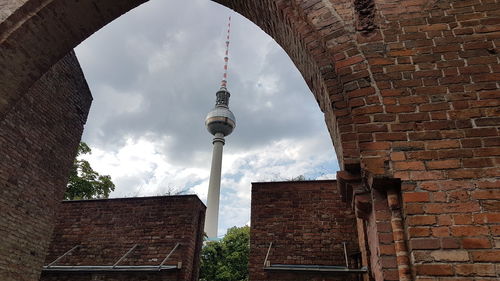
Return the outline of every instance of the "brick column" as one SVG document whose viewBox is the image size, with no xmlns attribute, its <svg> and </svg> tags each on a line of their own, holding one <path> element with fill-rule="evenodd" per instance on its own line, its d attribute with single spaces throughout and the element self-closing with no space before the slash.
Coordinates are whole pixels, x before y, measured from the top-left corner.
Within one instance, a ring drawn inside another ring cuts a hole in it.
<svg viewBox="0 0 500 281">
<path fill-rule="evenodd" d="M 400 281 L 407 281 L 412 280 L 410 270 L 410 263 L 406 244 L 404 234 L 404 225 L 402 221 L 403 220 L 400 209 L 401 207 L 399 195 L 396 189 L 389 189 L 387 192 L 387 199 L 388 205 L 391 211 L 391 223 L 396 254 L 397 263 L 399 278 Z"/>
</svg>

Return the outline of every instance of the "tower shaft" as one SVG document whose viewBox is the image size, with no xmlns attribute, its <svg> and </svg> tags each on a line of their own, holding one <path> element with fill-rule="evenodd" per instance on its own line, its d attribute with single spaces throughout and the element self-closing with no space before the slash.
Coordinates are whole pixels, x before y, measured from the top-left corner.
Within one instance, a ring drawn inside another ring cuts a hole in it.
<svg viewBox="0 0 500 281">
<path fill-rule="evenodd" d="M 218 221 L 219 206 L 220 192 L 221 172 L 222 164 L 222 159 L 224 140 L 224 135 L 221 133 L 216 133 L 213 142 L 213 151 L 209 184 L 208 194 L 207 199 L 207 207 L 205 219 L 205 231 L 210 241 L 217 239 Z"/>
</svg>

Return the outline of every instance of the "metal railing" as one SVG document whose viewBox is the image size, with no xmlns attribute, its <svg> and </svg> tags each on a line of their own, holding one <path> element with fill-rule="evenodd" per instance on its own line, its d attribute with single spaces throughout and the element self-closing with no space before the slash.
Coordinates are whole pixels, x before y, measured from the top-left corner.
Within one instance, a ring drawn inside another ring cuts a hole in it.
<svg viewBox="0 0 500 281">
<path fill-rule="evenodd" d="M 179 262 L 175 265 L 164 265 L 167 261 L 180 246 L 182 244 L 177 243 L 159 265 L 119 265 L 124 259 L 138 247 L 138 243 L 134 245 L 112 265 L 54 265 L 64 257 L 78 248 L 82 246 L 80 245 L 75 246 L 46 266 L 43 266 L 42 271 L 47 272 L 124 272 L 128 271 L 141 272 L 149 272 L 180 269 L 182 268 L 182 262 Z"/>
<path fill-rule="evenodd" d="M 354 268 L 349 268 L 349 260 L 347 251 L 346 242 L 343 242 L 343 246 L 345 261 L 345 266 L 333 265 L 308 265 L 286 264 L 270 264 L 269 257 L 273 243 L 272 241 L 269 245 L 265 258 L 263 266 L 263 270 L 270 270 L 293 271 L 297 271 L 320 272 L 335 272 L 339 273 L 341 272 L 348 273 L 363 274 L 368 272 L 368 269 L 366 267 Z M 357 266 L 361 265 L 359 261 L 355 260 L 354 264 Z M 356 253 L 355 257 L 356 259 L 358 255 Z"/>
</svg>

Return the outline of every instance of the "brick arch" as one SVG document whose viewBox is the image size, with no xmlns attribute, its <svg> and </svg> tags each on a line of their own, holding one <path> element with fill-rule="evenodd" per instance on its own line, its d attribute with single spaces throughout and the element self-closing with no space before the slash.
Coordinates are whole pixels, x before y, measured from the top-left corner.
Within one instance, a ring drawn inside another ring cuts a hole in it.
<svg viewBox="0 0 500 281">
<path fill-rule="evenodd" d="M 338 174 L 338 182 L 344 200 L 354 207 L 358 216 L 358 232 L 364 233 L 360 246 L 365 262 L 371 264 L 372 274 L 377 280 L 407 280 L 410 276 L 422 278 L 440 276 L 494 276 L 494 263 L 499 261 L 493 253 L 498 233 L 499 175 L 499 93 L 500 67 L 499 16 L 500 4 L 498 0 L 390 0 L 271 0 L 245 1 L 215 0 L 248 18 L 270 35 L 284 48 L 304 77 L 323 112 L 343 171 Z M 66 1 L 60 0 L 8 0 L 0 9 L 0 127 L 9 125 L 12 131 L 22 135 L 24 131 L 16 128 L 30 121 L 32 116 L 18 116 L 19 124 L 10 119 L 28 104 L 34 108 L 30 93 L 39 78 L 49 74 L 57 80 L 61 77 L 47 71 L 76 45 L 104 25 L 145 1 L 137 0 Z M 73 101 L 76 105 L 71 106 L 73 114 L 62 117 L 58 125 L 41 123 L 33 128 L 44 127 L 53 142 L 64 146 L 60 158 L 54 151 L 45 151 L 32 162 L 44 165 L 43 158 L 57 160 L 59 170 L 69 165 L 88 109 L 88 100 Z M 24 160 L 19 164 L 3 167 L 0 161 L 0 183 L 4 192 L 18 189 L 23 184 L 16 175 L 32 165 Z M 37 155 L 28 143 L 12 136 L 11 147 Z M 64 173 L 59 171 L 60 177 L 54 181 L 64 188 Z M 64 73 L 67 63 L 63 60 L 57 71 Z M 67 135 L 58 137 L 49 134 L 58 130 Z M 25 175 L 35 185 L 39 183 L 33 175 Z M 50 218 L 41 224 L 49 225 L 45 230 L 50 232 Z M 39 210 L 46 201 L 41 200 L 37 205 Z M 68 128 L 73 121 L 77 129 Z M 63 109 L 55 104 L 54 111 Z M 39 274 L 35 268 L 32 276 Z"/>
<path fill-rule="evenodd" d="M 88 89 L 73 55 L 67 56 L 75 46 L 106 24 L 146 1 L 137 0 L 66 1 L 61 0 L 41 1 L 35 0 L 17 1 L 11 0 L 0 7 L 0 127 L 4 134 L 0 134 L 0 152 L 9 159 L 0 164 L 0 185 L 4 193 L 1 200 L 3 211 L 12 213 L 11 218 L 3 217 L 0 224 L 5 234 L 23 233 L 8 239 L 2 246 L 2 251 L 10 252 L 10 256 L 4 255 L 0 263 L 5 263 L 7 270 L 0 272 L 0 279 L 11 280 L 34 280 L 38 278 L 50 237 L 56 207 L 65 187 L 66 177 L 89 110 L 91 97 L 87 95 Z M 326 43 L 307 17 L 302 7 L 287 2 L 273 1 L 216 1 L 233 9 L 252 20 L 274 38 L 290 55 L 313 91 L 320 106 L 325 113 L 331 108 L 325 78 L 336 79 L 331 54 L 326 51 Z M 27 265 L 29 272 L 21 266 Z"/>
<path fill-rule="evenodd" d="M 11 0 L 3 8 L 5 14 L 0 14 L 0 46 L 1 50 L 0 65 L 3 70 L 0 82 L 1 87 L 0 92 L 3 98 L 0 104 L 0 120 L 24 94 L 28 88 L 52 66 L 77 45 L 97 30 L 111 21 L 146 1 L 142 0 L 124 0 L 118 1 L 104 0 L 92 2 L 86 1 L 37 1 L 33 0 L 21 1 Z M 236 1 L 216 0 L 214 1 L 233 9 L 253 21 L 278 42 L 287 52 L 303 75 L 305 80 L 313 91 L 322 110 L 327 111 L 330 100 L 328 94 L 339 83 L 331 81 L 336 79 L 333 63 L 333 52 L 327 50 L 327 42 L 320 36 L 317 24 L 328 24 L 328 19 L 320 20 L 317 14 L 314 19 L 308 18 L 306 8 L 311 8 L 309 4 L 302 8 L 299 4 L 283 1 Z M 327 87 L 327 81 L 332 85 Z M 24 67 L 12 67 L 21 65 Z"/>
</svg>

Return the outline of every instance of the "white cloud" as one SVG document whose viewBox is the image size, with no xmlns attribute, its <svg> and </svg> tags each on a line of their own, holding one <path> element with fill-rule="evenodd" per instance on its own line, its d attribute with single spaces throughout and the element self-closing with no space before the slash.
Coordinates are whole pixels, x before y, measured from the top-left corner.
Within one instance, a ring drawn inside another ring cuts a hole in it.
<svg viewBox="0 0 500 281">
<path fill-rule="evenodd" d="M 261 181 L 276 181 L 287 180 L 300 175 L 315 175 L 323 164 L 326 170 L 317 179 L 331 178 L 333 174 L 326 174 L 332 171 L 332 156 L 327 153 L 310 153 L 311 146 L 327 148 L 328 144 L 320 141 L 316 138 L 310 138 L 303 141 L 288 139 L 277 141 L 262 147 L 253 149 L 245 152 L 231 153 L 226 152 L 223 158 L 223 174 L 221 186 L 220 226 L 218 231 L 223 234 L 228 227 L 245 225 L 249 221 L 250 213 L 251 183 Z M 97 171 L 111 174 L 117 188 L 110 197 L 137 196 L 148 196 L 161 195 L 167 192 L 184 190 L 196 194 L 205 202 L 207 193 L 210 161 L 205 161 L 206 165 L 202 168 L 190 167 L 176 167 L 169 162 L 168 155 L 161 154 L 161 147 L 168 143 L 168 138 L 154 141 L 144 138 L 139 139 L 128 139 L 123 147 L 116 152 L 109 152 L 94 148 L 92 154 L 85 156 Z M 207 151 L 203 157 L 208 160 L 211 152 Z M 226 145 L 230 146 L 229 139 Z"/>
<path fill-rule="evenodd" d="M 168 143 L 168 138 L 152 141 L 145 138 L 135 139 L 128 138 L 124 145 L 115 152 L 109 152 L 94 148 L 91 155 L 85 155 L 84 158 L 91 162 L 94 169 L 102 173 L 109 173 L 118 188 L 111 195 L 111 197 L 130 196 L 142 196 L 163 195 L 168 192 L 174 192 L 182 190 L 197 182 L 206 180 L 208 176 L 207 170 L 194 167 L 177 167 L 171 164 L 166 156 L 161 153 L 161 147 Z M 127 182 L 134 182 L 135 186 L 130 186 Z"/>
</svg>

